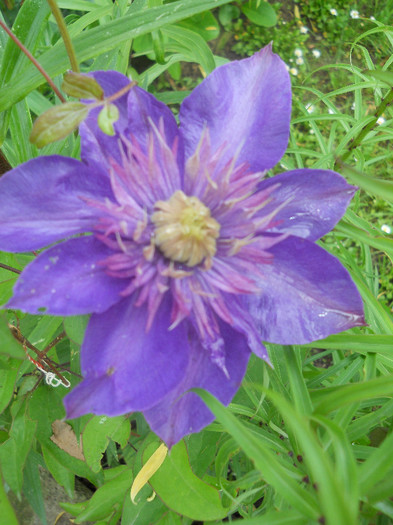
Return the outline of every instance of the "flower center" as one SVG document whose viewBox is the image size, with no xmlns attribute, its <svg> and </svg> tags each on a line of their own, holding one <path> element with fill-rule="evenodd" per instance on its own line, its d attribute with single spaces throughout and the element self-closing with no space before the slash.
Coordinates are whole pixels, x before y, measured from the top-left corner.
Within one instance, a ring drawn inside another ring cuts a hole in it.
<svg viewBox="0 0 393 525">
<path fill-rule="evenodd" d="M 151 219 L 155 226 L 154 241 L 164 255 L 171 260 L 187 264 L 189 266 L 196 266 L 204 260 L 209 264 L 216 251 L 216 243 L 220 230 L 220 224 L 211 216 L 210 211 L 196 196 L 189 197 L 181 191 L 176 191 L 167 201 L 156 201 L 155 206 L 156 211 L 152 214 Z"/>
</svg>

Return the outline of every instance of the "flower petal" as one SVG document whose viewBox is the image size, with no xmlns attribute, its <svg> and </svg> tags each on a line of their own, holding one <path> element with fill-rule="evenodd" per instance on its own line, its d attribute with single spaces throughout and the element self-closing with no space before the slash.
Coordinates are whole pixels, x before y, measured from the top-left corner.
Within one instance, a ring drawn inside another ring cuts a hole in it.
<svg viewBox="0 0 393 525">
<path fill-rule="evenodd" d="M 81 352 L 81 366 L 84 380 L 64 399 L 68 418 L 74 418 L 87 413 L 102 414 L 113 416 L 133 411 L 145 410 L 159 403 L 168 392 L 175 388 L 182 380 L 188 363 L 189 346 L 187 342 L 185 326 L 182 324 L 172 331 L 167 330 L 170 324 L 170 309 L 169 300 L 166 296 L 155 317 L 153 328 L 147 334 L 145 329 L 148 317 L 148 310 L 146 306 L 134 307 L 135 297 L 124 299 L 103 314 L 92 316 L 87 328 Z"/>
<path fill-rule="evenodd" d="M 328 170 L 299 169 L 277 175 L 261 182 L 258 187 L 261 192 L 278 185 L 269 196 L 270 200 L 258 215 L 264 216 L 273 213 L 276 209 L 281 207 L 280 211 L 273 218 L 274 227 L 268 231 L 288 233 L 311 240 L 316 240 L 331 230 L 341 218 L 357 188 L 348 184 L 342 176 L 335 172 Z"/>
<path fill-rule="evenodd" d="M 115 136 L 109 136 L 101 131 L 97 123 L 97 117 L 102 108 L 97 108 L 90 111 L 89 115 L 80 126 L 79 130 L 81 138 L 81 160 L 92 168 L 108 177 L 108 164 L 107 159 L 113 157 L 120 163 L 121 157 L 119 146 L 119 137 L 128 124 L 127 111 L 127 104 L 128 92 L 113 102 L 119 108 L 119 120 L 113 125 L 116 132 Z M 105 98 L 113 95 L 129 84 L 130 80 L 124 75 L 115 71 L 96 71 L 91 74 L 104 90 Z"/>
<path fill-rule="evenodd" d="M 74 315 L 105 311 L 120 299 L 120 292 L 127 286 L 128 282 L 122 279 L 108 276 L 105 272 L 105 267 L 98 264 L 114 252 L 92 236 L 75 238 L 54 246 L 42 253 L 32 262 L 25 269 L 19 278 L 14 289 L 14 295 L 7 304 L 8 308 L 18 309 L 34 314 L 40 314 L 44 308 L 46 313 L 53 315 Z"/>
<path fill-rule="evenodd" d="M 274 246 L 269 250 L 274 256 L 272 263 L 263 265 L 264 280 L 260 284 L 262 291 L 260 296 L 251 296 L 246 299 L 251 315 L 254 319 L 264 341 L 281 344 L 303 344 L 364 324 L 363 307 L 360 296 L 347 271 L 337 259 L 310 241 L 291 236 Z"/>
<path fill-rule="evenodd" d="M 77 160 L 59 156 L 35 158 L 21 165 L 2 176 L 0 180 L 0 249 L 13 252 L 28 251 L 40 248 L 65 237 L 79 233 L 90 231 L 97 221 L 97 211 L 85 204 L 82 198 L 104 199 L 112 194 L 108 180 L 104 179 Z"/>
<path fill-rule="evenodd" d="M 181 130 L 185 139 L 187 159 L 194 153 L 201 138 L 202 132 L 206 126 L 209 132 L 213 152 L 223 145 L 227 146 L 226 154 L 229 160 L 241 146 L 238 162 L 247 162 L 253 172 L 262 171 L 273 167 L 283 154 L 288 144 L 291 103 L 291 92 L 289 75 L 283 62 L 277 55 L 272 53 L 270 44 L 253 56 L 244 60 L 231 62 L 216 69 L 183 101 L 180 111 Z"/>
<path fill-rule="evenodd" d="M 214 416 L 196 394 L 186 391 L 192 388 L 198 387 L 206 389 L 219 399 L 223 404 L 228 404 L 240 386 L 242 379 L 245 374 L 250 353 L 245 337 L 220 321 L 220 332 L 225 342 L 225 365 L 229 375 L 229 380 L 220 368 L 212 362 L 210 355 L 202 346 L 197 335 L 190 325 L 188 336 L 191 348 L 190 360 L 181 382 L 159 404 L 144 412 L 145 417 L 153 431 L 161 437 L 168 447 L 172 446 L 186 435 L 197 432 L 214 420 Z"/>
</svg>

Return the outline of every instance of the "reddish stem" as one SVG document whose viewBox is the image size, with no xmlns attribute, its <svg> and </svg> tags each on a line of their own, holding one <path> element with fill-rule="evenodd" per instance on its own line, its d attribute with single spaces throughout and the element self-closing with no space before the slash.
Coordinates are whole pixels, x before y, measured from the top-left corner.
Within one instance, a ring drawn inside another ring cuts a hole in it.
<svg viewBox="0 0 393 525">
<path fill-rule="evenodd" d="M 62 103 L 67 102 L 63 96 L 56 86 L 53 81 L 50 77 L 34 57 L 29 51 L 22 43 L 6 25 L 0 20 L 0 25 L 9 36 L 16 44 L 21 50 L 35 66 L 44 77 Z"/>
</svg>

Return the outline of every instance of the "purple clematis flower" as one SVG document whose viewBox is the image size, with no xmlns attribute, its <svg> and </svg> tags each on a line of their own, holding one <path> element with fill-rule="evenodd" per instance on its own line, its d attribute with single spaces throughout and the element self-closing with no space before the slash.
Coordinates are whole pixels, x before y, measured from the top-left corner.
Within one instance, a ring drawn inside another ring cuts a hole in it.
<svg viewBox="0 0 393 525">
<path fill-rule="evenodd" d="M 281 59 L 267 46 L 253 57 L 219 67 L 186 98 L 181 107 L 179 128 L 170 110 L 150 94 L 137 87 L 116 101 L 121 115 L 114 137 L 106 136 L 97 126 L 97 110 L 93 110 L 80 128 L 83 162 L 58 156 L 36 158 L 12 170 L 0 179 L 0 249 L 7 251 L 32 251 L 66 238 L 64 242 L 53 244 L 24 269 L 7 306 L 37 315 L 44 308 L 48 314 L 64 316 L 91 313 L 81 353 L 83 380 L 64 400 L 69 418 L 91 413 L 113 416 L 141 410 L 152 428 L 170 447 L 188 433 L 197 432 L 214 419 L 212 414 L 195 394 L 186 391 L 196 386 L 206 389 L 227 405 L 243 380 L 250 353 L 269 359 L 261 340 L 281 344 L 303 344 L 364 323 L 362 303 L 354 284 L 340 262 L 313 242 L 332 229 L 341 217 L 356 189 L 333 171 L 300 169 L 264 179 L 265 172 L 276 164 L 286 149 L 289 132 L 291 97 L 289 76 Z M 94 76 L 109 97 L 126 85 L 129 79 L 116 72 L 95 72 Z"/>
</svg>

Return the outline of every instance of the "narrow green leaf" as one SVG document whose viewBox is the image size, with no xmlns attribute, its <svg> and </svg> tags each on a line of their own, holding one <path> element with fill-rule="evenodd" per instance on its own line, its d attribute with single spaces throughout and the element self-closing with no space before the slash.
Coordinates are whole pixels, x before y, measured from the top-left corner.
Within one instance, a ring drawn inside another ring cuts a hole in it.
<svg viewBox="0 0 393 525">
<path fill-rule="evenodd" d="M 383 480 L 388 473 L 393 469 L 393 455 L 391 452 L 393 445 L 393 433 L 391 432 L 384 440 L 380 446 L 374 450 L 371 456 L 367 460 L 363 462 L 359 469 L 359 477 L 361 494 L 365 496 L 370 489 L 379 482 Z"/>
<path fill-rule="evenodd" d="M 355 334 L 346 334 L 340 334 L 332 335 L 324 339 L 312 342 L 301 346 L 308 348 L 335 349 L 356 352 L 364 354 L 372 352 L 393 357 L 393 335 Z"/>
<path fill-rule="evenodd" d="M 42 461 L 41 456 L 33 450 L 31 450 L 27 458 L 24 472 L 23 493 L 30 505 L 41 521 L 43 525 L 47 525 L 48 523 L 46 517 L 45 507 L 42 490 L 38 466 Z"/>
<path fill-rule="evenodd" d="M 87 116 L 90 108 L 85 104 L 78 102 L 68 102 L 63 104 L 53 107 L 40 116 L 35 122 L 29 140 L 39 148 L 41 148 L 51 143 L 67 137 Z"/>
<path fill-rule="evenodd" d="M 164 462 L 159 469 L 150 479 L 150 483 L 154 490 L 166 505 L 174 511 L 195 520 L 202 521 L 209 521 L 225 518 L 227 511 L 222 506 L 218 491 L 198 478 L 193 472 L 190 466 L 186 447 L 184 441 L 180 441 L 171 450 Z M 150 457 L 157 445 L 153 444 L 146 448 L 144 455 L 145 462 Z"/>
<path fill-rule="evenodd" d="M 354 169 L 347 165 L 344 165 L 340 167 L 342 173 L 347 176 L 352 182 L 360 187 L 364 190 L 372 194 L 376 195 L 389 202 L 393 202 L 393 181 L 380 179 L 366 175 L 359 171 Z M 393 78 L 393 73 L 391 73 L 391 74 Z"/>
<path fill-rule="evenodd" d="M 245 453 L 250 457 L 261 474 L 266 481 L 275 488 L 278 494 L 302 514 L 310 519 L 317 520 L 320 514 L 317 503 L 311 494 L 303 488 L 294 478 L 292 472 L 287 471 L 283 465 L 279 462 L 275 453 L 269 449 L 255 436 L 225 407 L 208 392 L 200 389 L 193 389 L 204 401 L 220 422 L 239 444 Z"/>
<path fill-rule="evenodd" d="M 364 72 L 377 79 L 382 81 L 391 86 L 393 86 L 393 74 L 391 71 L 387 71 L 376 69 L 378 70 L 369 70 Z"/>
</svg>

